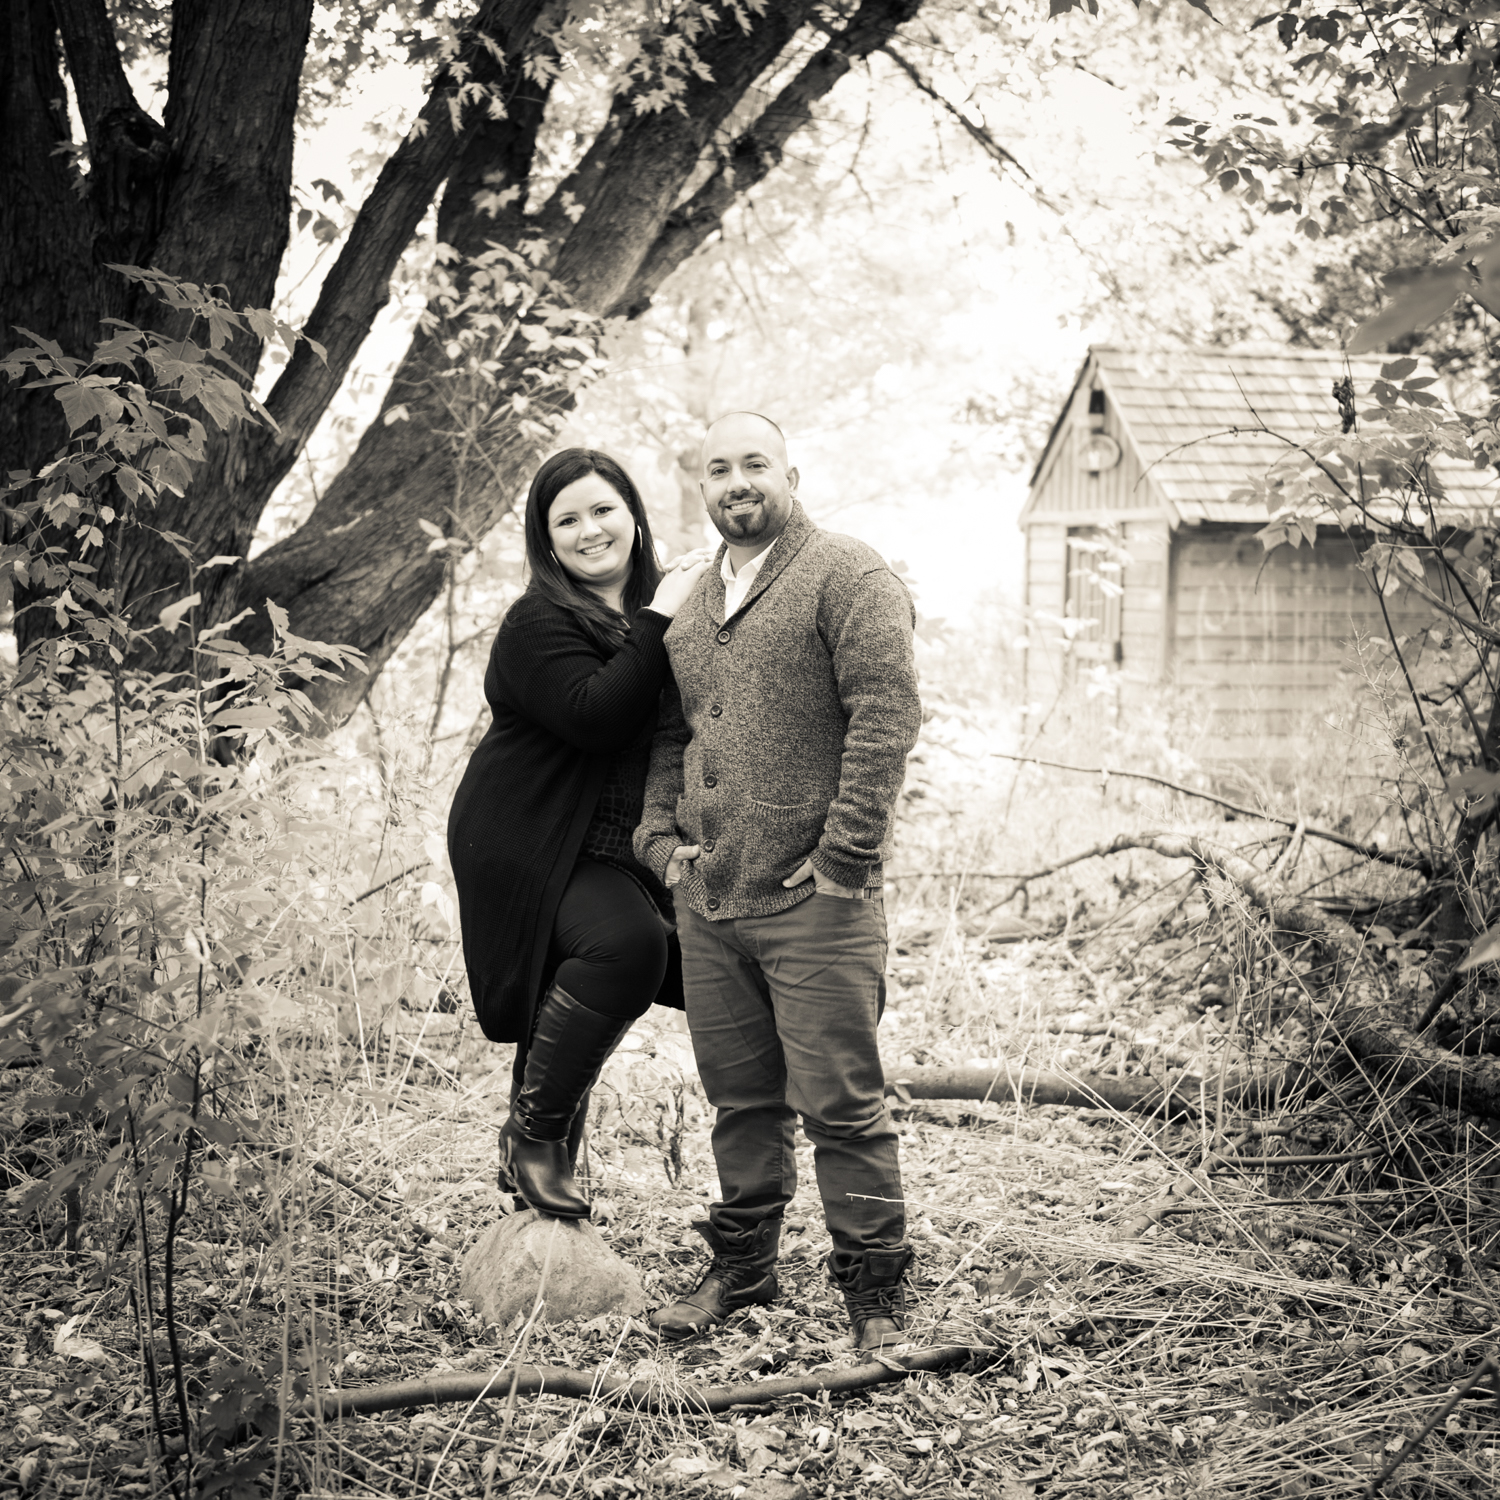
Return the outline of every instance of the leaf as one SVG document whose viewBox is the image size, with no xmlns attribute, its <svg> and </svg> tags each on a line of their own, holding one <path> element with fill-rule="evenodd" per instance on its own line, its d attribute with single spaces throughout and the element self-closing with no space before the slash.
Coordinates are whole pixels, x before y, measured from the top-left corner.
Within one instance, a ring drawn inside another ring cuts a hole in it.
<svg viewBox="0 0 1500 1500">
<path fill-rule="evenodd" d="M 1350 354 L 1365 353 L 1387 345 L 1395 339 L 1428 326 L 1453 305 L 1469 275 L 1463 265 L 1455 260 L 1428 266 L 1390 272 L 1383 280 L 1390 296 L 1384 309 L 1357 327 L 1346 348 Z"/>
<path fill-rule="evenodd" d="M 103 425 L 108 425 L 118 419 L 124 409 L 124 402 L 111 392 L 93 384 L 80 383 L 60 386 L 56 393 L 58 401 L 62 405 L 70 433 L 75 432 L 93 418 L 98 417 Z"/>
<path fill-rule="evenodd" d="M 1463 959 L 1457 966 L 1457 972 L 1469 971 L 1484 963 L 1500 960 L 1500 925 L 1488 929 L 1477 937 Z"/>
<path fill-rule="evenodd" d="M 201 594 L 196 592 L 164 608 L 159 613 L 158 618 L 160 625 L 170 633 L 174 632 L 182 622 L 184 615 L 201 602 Z"/>
<path fill-rule="evenodd" d="M 439 540 L 446 541 L 444 534 L 436 524 L 424 518 L 418 518 L 417 524 L 428 536 Z"/>
<path fill-rule="evenodd" d="M 1403 379 L 1417 369 L 1419 360 L 1409 357 L 1403 357 L 1381 365 L 1380 374 L 1383 379 L 1394 381 Z"/>
<path fill-rule="evenodd" d="M 1468 288 L 1475 301 L 1493 316 L 1500 317 L 1500 234 L 1483 253 L 1474 258 L 1474 270 L 1477 281 Z"/>
<path fill-rule="evenodd" d="M 1468 818 L 1482 817 L 1491 810 L 1500 791 L 1500 773 L 1492 772 L 1480 767 L 1474 767 L 1447 779 L 1444 790 Z"/>
<path fill-rule="evenodd" d="M 86 1320 L 83 1316 L 75 1316 L 60 1324 L 54 1332 L 53 1354 L 66 1359 L 77 1359 L 90 1364 L 107 1364 L 108 1357 L 102 1345 L 98 1341 L 78 1336 L 78 1330 Z"/>
<path fill-rule="evenodd" d="M 265 704 L 253 704 L 240 707 L 232 707 L 215 714 L 207 721 L 210 726 L 219 730 L 238 730 L 274 728 L 280 724 L 281 716 L 276 710 Z"/>
</svg>

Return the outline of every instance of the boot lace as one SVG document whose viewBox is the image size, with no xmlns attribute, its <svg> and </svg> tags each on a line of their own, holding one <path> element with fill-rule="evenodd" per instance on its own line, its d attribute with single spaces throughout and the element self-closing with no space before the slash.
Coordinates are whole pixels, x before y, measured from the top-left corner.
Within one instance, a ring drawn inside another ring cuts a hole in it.
<svg viewBox="0 0 1500 1500">
<path fill-rule="evenodd" d="M 742 1256 L 733 1256 L 715 1253 L 712 1258 L 709 1267 L 699 1285 L 699 1291 L 711 1281 L 717 1280 L 725 1292 L 735 1292 L 758 1278 L 764 1273 L 754 1262 Z"/>
<path fill-rule="evenodd" d="M 878 1317 L 887 1318 L 899 1324 L 904 1316 L 906 1308 L 904 1289 L 899 1283 L 895 1285 L 882 1285 L 859 1290 L 845 1289 L 843 1294 L 847 1310 L 852 1321 L 861 1327 L 872 1318 Z"/>
</svg>

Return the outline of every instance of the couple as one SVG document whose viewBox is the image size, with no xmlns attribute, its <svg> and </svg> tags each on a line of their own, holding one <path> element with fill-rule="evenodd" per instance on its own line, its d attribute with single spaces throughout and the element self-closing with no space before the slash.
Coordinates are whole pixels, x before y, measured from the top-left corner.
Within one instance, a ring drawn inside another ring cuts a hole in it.
<svg viewBox="0 0 1500 1500">
<path fill-rule="evenodd" d="M 592 1084 L 621 1035 L 653 1003 L 685 1007 L 701 1081 L 716 1115 L 711 1140 L 722 1194 L 699 1229 L 713 1255 L 699 1286 L 649 1319 L 665 1337 L 690 1337 L 743 1307 L 774 1301 L 780 1220 L 796 1186 L 794 1120 L 803 1117 L 833 1247 L 827 1269 L 843 1294 L 860 1350 L 898 1344 L 904 1324 L 905 1225 L 895 1132 L 887 1112 L 875 1031 L 885 1000 L 886 935 L 880 884 L 895 803 L 920 723 L 908 591 L 865 544 L 816 528 L 800 507 L 781 429 L 756 413 L 732 412 L 711 425 L 703 443 L 701 495 L 725 544 L 715 558 L 691 553 L 662 573 L 636 486 L 607 454 L 571 448 L 546 461 L 531 484 L 524 525 L 530 584 L 499 627 L 484 683 L 494 722 L 469 764 L 450 813 L 449 838 L 472 999 L 487 1038 L 518 1044 L 510 1115 L 501 1132 L 501 1186 L 543 1214 L 586 1219 L 590 1207 L 572 1178 Z"/>
</svg>

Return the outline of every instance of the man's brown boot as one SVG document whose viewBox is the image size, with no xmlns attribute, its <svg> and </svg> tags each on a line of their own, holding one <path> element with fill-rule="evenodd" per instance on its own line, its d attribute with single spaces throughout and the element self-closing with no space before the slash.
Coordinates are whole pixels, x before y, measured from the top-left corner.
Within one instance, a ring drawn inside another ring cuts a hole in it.
<svg viewBox="0 0 1500 1500">
<path fill-rule="evenodd" d="M 893 1250 L 867 1250 L 851 1268 L 842 1274 L 835 1271 L 831 1257 L 828 1266 L 830 1278 L 843 1295 L 852 1326 L 856 1349 L 868 1352 L 880 1351 L 904 1342 L 906 1304 L 903 1277 L 914 1256 L 909 1248 Z"/>
<path fill-rule="evenodd" d="M 648 1313 L 647 1322 L 668 1339 L 689 1338 L 721 1323 L 731 1313 L 748 1306 L 771 1304 L 780 1293 L 775 1269 L 782 1221 L 774 1218 L 738 1234 L 726 1235 L 705 1221 L 691 1226 L 704 1237 L 714 1254 L 709 1269 L 695 1289 L 676 1302 Z"/>
</svg>

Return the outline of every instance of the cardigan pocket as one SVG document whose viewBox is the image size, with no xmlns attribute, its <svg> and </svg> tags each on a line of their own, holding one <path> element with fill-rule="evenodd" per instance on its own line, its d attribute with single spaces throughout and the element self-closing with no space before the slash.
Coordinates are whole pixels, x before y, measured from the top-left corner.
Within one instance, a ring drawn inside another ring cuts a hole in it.
<svg viewBox="0 0 1500 1500">
<path fill-rule="evenodd" d="M 818 845 L 826 822 L 829 803 L 821 800 L 792 805 L 771 804 L 748 798 L 747 830 L 752 846 L 747 852 L 746 871 L 754 885 L 765 884 L 773 890 L 800 867 Z"/>
</svg>

